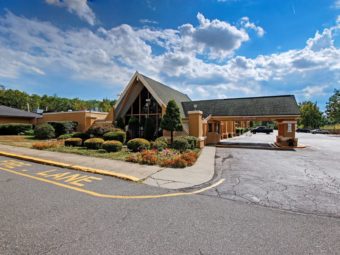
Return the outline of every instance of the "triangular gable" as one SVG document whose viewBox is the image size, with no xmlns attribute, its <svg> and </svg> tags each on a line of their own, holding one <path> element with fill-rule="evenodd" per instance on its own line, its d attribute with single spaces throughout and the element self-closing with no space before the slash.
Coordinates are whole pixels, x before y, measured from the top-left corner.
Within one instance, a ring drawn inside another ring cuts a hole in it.
<svg viewBox="0 0 340 255">
<path fill-rule="evenodd" d="M 128 109 L 134 101 L 139 93 L 141 89 L 136 87 L 134 88 L 136 85 L 138 81 L 146 88 L 156 101 L 159 105 L 164 107 L 166 106 L 165 104 L 151 87 L 145 79 L 137 72 L 133 75 L 133 76 L 124 90 L 120 96 L 116 104 L 115 109 L 116 113 L 116 117 L 120 117 L 120 115 L 125 115 L 124 110 Z M 134 92 L 135 92 L 136 96 L 132 98 L 127 98 Z M 138 90 L 134 91 L 134 89 Z"/>
</svg>

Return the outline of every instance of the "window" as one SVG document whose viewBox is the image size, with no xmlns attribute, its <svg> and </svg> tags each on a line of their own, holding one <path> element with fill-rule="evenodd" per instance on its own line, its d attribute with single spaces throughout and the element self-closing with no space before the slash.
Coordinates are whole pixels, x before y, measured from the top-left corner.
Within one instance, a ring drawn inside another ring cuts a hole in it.
<svg viewBox="0 0 340 255">
<path fill-rule="evenodd" d="M 213 123 L 208 123 L 208 132 L 213 132 Z"/>
</svg>

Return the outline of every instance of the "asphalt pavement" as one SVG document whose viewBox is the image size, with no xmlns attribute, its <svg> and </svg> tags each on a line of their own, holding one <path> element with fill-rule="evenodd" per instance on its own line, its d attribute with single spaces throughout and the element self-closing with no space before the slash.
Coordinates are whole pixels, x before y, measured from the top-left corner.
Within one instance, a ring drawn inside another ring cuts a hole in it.
<svg viewBox="0 0 340 255">
<path fill-rule="evenodd" d="M 233 201 L 217 196 L 210 196 L 210 190 L 197 194 L 184 194 L 191 191 L 181 191 L 176 195 L 169 197 L 162 197 L 161 195 L 177 192 L 103 176 L 96 175 L 0 157 L 0 254 L 210 254 L 340 254 L 340 218 L 296 213 L 263 207 L 238 201 Z"/>
</svg>

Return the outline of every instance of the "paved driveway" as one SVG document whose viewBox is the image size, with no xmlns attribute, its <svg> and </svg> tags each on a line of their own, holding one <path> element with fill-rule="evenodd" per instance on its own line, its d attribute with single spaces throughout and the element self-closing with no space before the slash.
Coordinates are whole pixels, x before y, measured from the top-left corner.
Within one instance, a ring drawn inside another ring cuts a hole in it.
<svg viewBox="0 0 340 255">
<path fill-rule="evenodd" d="M 226 178 L 226 182 L 216 190 L 219 196 L 230 199 L 256 203 L 265 206 L 273 207 L 308 213 L 325 214 L 340 217 L 340 136 L 305 134 L 298 134 L 299 142 L 308 146 L 307 148 L 290 151 L 280 151 L 252 149 L 217 148 L 215 162 L 217 171 L 222 177 Z M 255 135 L 246 135 L 232 139 L 236 142 L 273 142 L 276 134 L 267 135 L 265 134 L 257 134 Z"/>
</svg>

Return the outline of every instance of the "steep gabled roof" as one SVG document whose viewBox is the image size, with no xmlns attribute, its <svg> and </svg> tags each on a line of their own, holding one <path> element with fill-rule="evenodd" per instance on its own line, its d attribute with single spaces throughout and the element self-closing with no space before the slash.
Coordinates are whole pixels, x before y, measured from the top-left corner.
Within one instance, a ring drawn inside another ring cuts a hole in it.
<svg viewBox="0 0 340 255">
<path fill-rule="evenodd" d="M 293 95 L 282 95 L 278 96 L 253 97 L 243 98 L 220 99 L 210 100 L 202 100 L 198 101 L 182 102 L 183 109 L 187 117 L 188 111 L 198 110 L 203 111 L 203 117 L 206 117 L 210 115 L 217 116 L 257 116 L 298 115 L 300 114 L 298 105 Z M 195 109 L 194 105 L 198 106 Z"/>
<path fill-rule="evenodd" d="M 175 100 L 180 109 L 182 117 L 186 116 L 185 115 L 181 103 L 184 102 L 191 101 L 191 100 L 187 95 L 176 90 L 159 82 L 148 77 L 144 75 L 140 74 L 142 77 L 162 101 L 165 105 L 171 100 Z"/>
<path fill-rule="evenodd" d="M 30 112 L 24 111 L 19 109 L 8 107 L 9 106 L 0 105 L 0 116 L 7 117 L 13 117 L 30 118 L 40 118 L 41 116 L 41 115 Z"/>
</svg>

